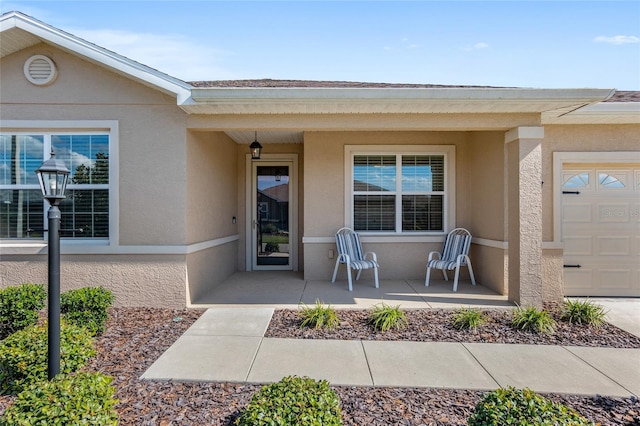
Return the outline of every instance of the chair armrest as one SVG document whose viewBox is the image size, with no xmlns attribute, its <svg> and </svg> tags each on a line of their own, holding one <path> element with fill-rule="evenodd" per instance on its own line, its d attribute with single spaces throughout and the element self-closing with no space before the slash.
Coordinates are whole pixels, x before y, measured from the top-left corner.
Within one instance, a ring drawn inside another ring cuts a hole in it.
<svg viewBox="0 0 640 426">
<path fill-rule="evenodd" d="M 433 251 L 429 253 L 428 257 L 428 261 L 434 260 L 434 256 L 437 256 L 438 261 L 440 258 L 441 260 L 441 253 L 437 251 Z"/>
<path fill-rule="evenodd" d="M 350 264 L 350 256 L 347 254 L 346 254 L 342 253 L 344 254 L 339 254 L 337 260 L 342 263 Z"/>
<path fill-rule="evenodd" d="M 367 255 L 371 255 L 372 259 L 377 262 L 377 257 L 375 253 L 373 252 L 368 252 L 364 254 L 363 258 L 366 259 L 367 257 Z"/>
</svg>

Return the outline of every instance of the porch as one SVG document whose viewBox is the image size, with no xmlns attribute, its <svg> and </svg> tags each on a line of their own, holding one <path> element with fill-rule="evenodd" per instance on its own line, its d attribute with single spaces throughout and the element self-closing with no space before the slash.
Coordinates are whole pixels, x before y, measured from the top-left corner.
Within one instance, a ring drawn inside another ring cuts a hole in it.
<svg viewBox="0 0 640 426">
<path fill-rule="evenodd" d="M 405 309 L 444 308 L 475 307 L 483 309 L 490 308 L 506 308 L 514 306 L 507 299 L 506 295 L 500 295 L 481 285 L 473 286 L 468 280 L 460 280 L 457 293 L 452 292 L 453 282 L 432 278 L 429 288 L 424 286 L 424 280 L 380 280 L 380 288 L 375 288 L 372 277 L 367 276 L 367 271 L 363 272 L 362 278 L 354 283 L 352 292 L 348 291 L 346 277 L 343 270 L 335 284 L 327 280 L 305 280 L 301 272 L 279 271 L 267 271 L 237 272 L 220 284 L 204 293 L 189 305 L 195 308 L 245 307 L 263 307 L 279 309 L 295 309 L 302 303 L 312 305 L 318 300 L 339 309 L 366 309 L 382 302 L 393 306 L 398 305 Z"/>
</svg>

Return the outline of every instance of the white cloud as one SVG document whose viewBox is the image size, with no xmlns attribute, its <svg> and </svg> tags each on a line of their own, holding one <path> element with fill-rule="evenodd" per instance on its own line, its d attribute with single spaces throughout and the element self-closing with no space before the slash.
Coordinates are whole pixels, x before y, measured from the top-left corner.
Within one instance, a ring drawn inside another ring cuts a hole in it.
<svg viewBox="0 0 640 426">
<path fill-rule="evenodd" d="M 479 50 L 489 48 L 489 44 L 488 44 L 484 42 L 478 42 L 471 46 L 467 46 L 460 48 L 464 51 L 468 51 Z"/>
<path fill-rule="evenodd" d="M 601 36 L 595 37 L 593 41 L 601 43 L 607 43 L 615 45 L 638 43 L 640 42 L 640 38 L 636 36 L 619 35 L 615 36 L 610 37 L 606 36 Z"/>
<path fill-rule="evenodd" d="M 105 29 L 101 30 L 71 29 L 69 32 L 90 42 L 145 65 L 149 66 L 174 77 L 188 81 L 203 80 L 231 79 L 236 78 L 231 72 L 215 65 L 226 52 L 211 47 L 178 34 L 157 34 Z"/>
</svg>

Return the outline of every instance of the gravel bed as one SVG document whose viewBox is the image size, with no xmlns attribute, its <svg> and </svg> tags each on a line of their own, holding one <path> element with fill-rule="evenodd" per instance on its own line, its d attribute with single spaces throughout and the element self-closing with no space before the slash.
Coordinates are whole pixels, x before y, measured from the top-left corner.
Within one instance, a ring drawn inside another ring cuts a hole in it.
<svg viewBox="0 0 640 426">
<path fill-rule="evenodd" d="M 384 333 L 378 332 L 368 324 L 369 312 L 365 310 L 336 310 L 340 323 L 338 327 L 332 330 L 317 329 L 308 327 L 300 328 L 299 310 L 276 310 L 265 335 L 269 337 L 284 338 L 317 339 L 382 340 L 465 342 L 583 346 L 625 348 L 640 348 L 640 338 L 630 334 L 608 323 L 598 327 L 572 324 L 559 320 L 559 313 L 552 314 L 557 322 L 556 332 L 552 334 L 545 334 L 516 330 L 511 325 L 512 310 L 505 309 L 483 310 L 488 321 L 476 331 L 458 330 L 453 326 L 452 317 L 454 311 L 445 309 L 431 309 L 427 310 L 405 310 L 408 326 L 400 330 L 390 330 Z"/>
<path fill-rule="evenodd" d="M 119 402 L 116 406 L 121 425 L 152 425 L 163 426 L 194 425 L 232 425 L 241 410 L 260 386 L 249 384 L 225 383 L 184 383 L 139 380 L 139 376 L 202 314 L 202 310 L 179 310 L 144 308 L 111 308 L 106 332 L 96 340 L 97 355 L 85 369 L 89 371 L 99 371 L 113 377 Z M 483 392 L 466 390 L 422 388 L 340 387 L 335 388 L 341 400 L 344 425 L 466 425 L 466 420 L 482 397 Z M 640 402 L 635 398 L 619 398 L 547 394 L 544 395 L 573 408 L 586 417 L 602 425 L 640 425 Z M 0 396 L 0 414 L 12 401 L 14 397 Z M 276 319 L 270 327 L 271 334 L 280 328 Z M 285 311 L 277 311 L 274 318 L 291 316 Z"/>
</svg>

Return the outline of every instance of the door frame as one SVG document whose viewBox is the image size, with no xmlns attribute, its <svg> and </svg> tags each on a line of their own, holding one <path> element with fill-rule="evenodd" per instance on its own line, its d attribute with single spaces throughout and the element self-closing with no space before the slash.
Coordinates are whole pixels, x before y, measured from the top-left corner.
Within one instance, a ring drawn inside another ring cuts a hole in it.
<svg viewBox="0 0 640 426">
<path fill-rule="evenodd" d="M 251 155 L 247 153 L 245 161 L 245 271 L 264 270 L 289 270 L 298 271 L 299 264 L 298 259 L 298 251 L 299 247 L 298 238 L 298 154 L 263 154 L 259 160 L 252 160 Z M 276 265 L 262 266 L 256 267 L 253 262 L 255 250 L 256 239 L 254 235 L 253 223 L 257 210 L 256 169 L 257 165 L 264 165 L 270 163 L 287 163 L 290 167 L 290 194 L 291 196 L 289 206 L 290 211 L 289 224 L 290 265 L 284 267 Z"/>
</svg>

